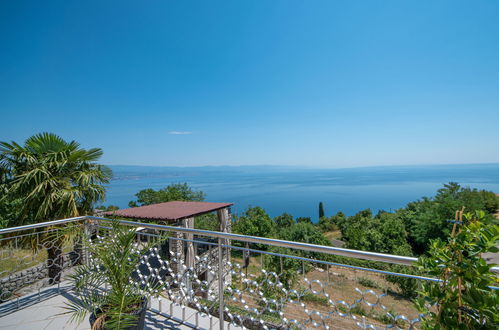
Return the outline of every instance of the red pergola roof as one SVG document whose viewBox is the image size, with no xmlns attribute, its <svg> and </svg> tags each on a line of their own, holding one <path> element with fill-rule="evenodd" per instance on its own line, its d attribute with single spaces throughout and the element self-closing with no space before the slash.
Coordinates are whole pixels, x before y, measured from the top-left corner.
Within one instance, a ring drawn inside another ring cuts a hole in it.
<svg viewBox="0 0 499 330">
<path fill-rule="evenodd" d="M 232 203 L 193 202 L 189 201 L 170 201 L 172 202 L 167 202 L 132 208 L 106 212 L 103 214 L 110 216 L 118 216 L 127 218 L 159 220 L 179 220 L 208 213 L 228 207 L 232 206 Z"/>
</svg>

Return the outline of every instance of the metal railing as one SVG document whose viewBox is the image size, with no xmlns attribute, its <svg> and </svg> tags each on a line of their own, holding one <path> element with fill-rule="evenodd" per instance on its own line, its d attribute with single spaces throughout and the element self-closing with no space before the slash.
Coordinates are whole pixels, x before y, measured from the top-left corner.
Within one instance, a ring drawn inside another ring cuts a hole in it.
<svg viewBox="0 0 499 330">
<path fill-rule="evenodd" d="M 417 328 L 421 318 L 401 285 L 417 287 L 421 282 L 437 280 L 416 273 L 412 265 L 416 258 L 272 239 L 139 222 L 86 216 L 47 222 L 0 230 L 0 302 L 17 299 L 27 292 L 39 291 L 43 287 L 60 283 L 81 263 L 92 257 L 70 236 L 74 229 L 82 231 L 88 236 L 101 232 L 105 236 L 111 220 L 136 229 L 137 240 L 153 241 L 155 248 L 146 251 L 139 269 L 141 281 L 161 282 L 161 296 L 152 300 L 150 310 L 161 316 L 198 328 L 229 327 L 262 328 L 342 328 Z M 207 251 L 199 255 L 195 253 L 201 246 Z M 203 240 L 199 237 L 209 238 L 214 241 Z"/>
</svg>

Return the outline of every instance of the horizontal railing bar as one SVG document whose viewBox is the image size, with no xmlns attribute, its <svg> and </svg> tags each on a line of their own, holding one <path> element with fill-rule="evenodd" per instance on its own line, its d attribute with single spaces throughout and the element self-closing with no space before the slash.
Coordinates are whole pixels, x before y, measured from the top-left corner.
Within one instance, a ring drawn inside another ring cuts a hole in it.
<svg viewBox="0 0 499 330">
<path fill-rule="evenodd" d="M 0 229 L 0 235 L 15 232 L 34 229 L 50 226 L 55 225 L 59 225 L 74 222 L 80 221 L 84 220 L 88 218 L 87 216 L 80 216 L 78 217 L 69 218 L 51 221 L 32 224 L 21 226 L 8 228 Z"/>
<path fill-rule="evenodd" d="M 225 248 L 231 248 L 229 249 L 239 250 L 268 255 L 280 257 L 284 257 L 302 261 L 322 264 L 327 265 L 336 266 L 353 269 L 367 271 L 371 272 L 404 277 L 428 281 L 441 281 L 434 278 L 427 277 L 408 274 L 398 273 L 371 268 L 364 267 L 326 261 L 315 259 L 272 252 L 260 250 L 253 249 L 231 245 L 226 245 L 222 244 L 221 246 Z M 218 246 L 218 243 L 187 239 L 178 237 L 163 237 L 160 235 L 148 233 L 137 232 L 137 235 L 143 235 L 152 237 L 170 239 L 178 241 L 188 242 L 193 243 L 200 245 L 205 245 Z M 111 227 L 99 225 L 99 228 L 111 229 Z"/>
<path fill-rule="evenodd" d="M 360 266 L 350 265 L 339 263 L 332 262 L 309 258 L 278 253 L 259 250 L 251 249 L 243 247 L 239 247 L 230 245 L 221 245 L 223 247 L 240 250 L 269 255 L 280 257 L 284 257 L 298 260 L 308 262 L 341 267 L 371 272 L 378 273 L 386 275 L 392 275 L 396 276 L 409 278 L 414 279 L 435 282 L 442 282 L 442 280 L 435 278 L 416 275 L 400 273 L 393 272 L 372 268 L 368 268 Z M 498 290 L 499 287 L 489 286 L 491 289 Z"/>
<path fill-rule="evenodd" d="M 14 236 L 10 236 L 2 238 L 0 238 L 0 242 L 7 240 L 9 240 L 31 236 L 43 234 L 55 231 L 57 231 L 57 229 L 49 229 L 47 230 L 46 230 L 24 234 Z"/>
<path fill-rule="evenodd" d="M 208 231 L 204 230 L 169 226 L 154 224 L 148 224 L 125 220 L 117 220 L 122 224 L 147 228 L 154 229 L 180 232 L 218 238 L 234 240 L 251 243 L 260 244 L 264 244 L 279 247 L 295 249 L 341 256 L 357 258 L 368 260 L 407 265 L 412 265 L 418 258 L 393 255 L 364 251 L 354 250 L 304 243 L 280 240 L 276 239 L 251 236 L 229 233 Z M 110 219 L 94 217 L 87 217 L 90 219 L 105 221 L 114 221 Z"/>
<path fill-rule="evenodd" d="M 433 278 L 415 275 L 399 273 L 370 268 L 326 261 L 315 259 L 272 252 L 241 247 L 230 245 L 226 245 L 222 244 L 222 247 L 262 254 L 288 258 L 308 262 L 340 267 L 371 272 L 387 275 L 391 275 L 415 279 L 429 281 L 439 282 L 441 280 Z M 187 242 L 195 243 L 199 245 L 207 245 L 216 246 L 219 244 L 217 243 L 195 240 L 176 237 L 164 237 L 160 235 L 147 233 L 142 233 L 138 232 L 137 234 L 159 238 L 172 239 Z M 99 225 L 99 228 L 112 229 L 112 227 L 110 227 Z M 490 287 L 493 289 L 497 290 L 497 287 Z"/>
<path fill-rule="evenodd" d="M 227 245 L 221 245 L 224 247 L 240 250 L 269 255 L 294 259 L 307 262 L 316 263 L 327 265 L 336 266 L 366 271 L 384 274 L 388 275 L 392 275 L 410 278 L 428 281 L 441 281 L 438 279 L 433 278 L 415 275 L 408 274 L 398 273 L 376 269 L 338 263 L 320 260 L 303 257 L 290 255 L 252 249 Z"/>
<path fill-rule="evenodd" d="M 244 242 L 270 245 L 280 247 L 323 253 L 373 261 L 379 261 L 393 264 L 412 265 L 419 259 L 412 257 L 391 255 L 380 253 L 324 246 L 298 242 L 287 241 L 269 238 L 242 235 L 238 234 L 211 231 L 181 227 L 177 227 L 154 224 L 148 224 L 125 220 L 117 220 L 122 224 L 134 226 L 140 226 L 146 228 L 180 232 L 217 238 L 230 239 Z M 96 220 L 107 221 L 113 221 L 112 219 L 89 216 L 87 218 Z M 499 273 L 499 267 L 493 267 L 491 270 L 496 273 Z"/>
<path fill-rule="evenodd" d="M 417 261 L 417 258 L 379 253 L 326 246 L 298 242 L 286 241 L 277 239 L 243 235 L 231 233 L 219 232 L 188 228 L 144 223 L 125 220 L 115 220 L 106 218 L 91 216 L 83 216 L 58 220 L 10 228 L 0 229 L 0 235 L 3 234 L 38 228 L 46 226 L 56 225 L 85 220 L 85 219 L 110 222 L 111 221 L 117 221 L 122 224 L 132 226 L 137 226 L 146 228 L 184 233 L 233 240 L 250 243 L 261 244 L 307 251 L 348 257 L 373 261 L 379 261 L 393 264 L 412 265 Z M 492 271 L 499 274 L 499 267 L 493 267 Z"/>
</svg>

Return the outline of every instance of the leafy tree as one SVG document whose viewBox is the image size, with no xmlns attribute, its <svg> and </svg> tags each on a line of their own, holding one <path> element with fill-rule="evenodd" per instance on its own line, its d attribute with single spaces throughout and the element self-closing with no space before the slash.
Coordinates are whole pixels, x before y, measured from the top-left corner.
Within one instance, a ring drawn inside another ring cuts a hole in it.
<svg viewBox="0 0 499 330">
<path fill-rule="evenodd" d="M 382 238 L 380 252 L 401 255 L 410 256 L 412 255 L 412 251 L 410 246 L 407 242 L 407 233 L 403 221 L 396 214 L 388 213 L 384 213 L 379 217 L 379 222 L 375 222 L 378 230 Z"/>
<path fill-rule="evenodd" d="M 286 289 L 292 288 L 295 283 L 302 268 L 302 264 L 301 261 L 293 258 L 276 256 L 277 255 L 269 255 L 265 257 L 266 258 L 265 267 L 269 272 L 273 272 L 277 274 L 279 278 L 279 280 Z M 277 254 L 290 255 L 300 255 L 298 251 L 290 249 L 279 247 L 271 247 L 270 251 Z"/>
<path fill-rule="evenodd" d="M 259 207 L 249 207 L 242 215 L 236 218 L 233 228 L 234 232 L 245 235 L 263 237 L 275 237 L 276 229 L 276 225 L 269 216 L 263 208 Z M 265 248 L 265 246 L 258 244 L 259 248 Z"/>
<path fill-rule="evenodd" d="M 409 235 L 408 240 L 416 254 L 421 254 L 427 251 L 431 240 L 437 239 L 446 240 L 450 233 L 452 226 L 447 220 L 454 218 L 456 210 L 460 210 L 464 207 L 467 212 L 473 212 L 479 210 L 486 210 L 485 217 L 489 220 L 497 221 L 493 215 L 496 209 L 499 205 L 498 200 L 494 193 L 483 190 L 479 191 L 475 189 L 467 188 L 462 188 L 458 183 L 450 182 L 442 188 L 438 190 L 435 198 L 429 198 L 425 197 L 418 201 L 409 203 L 406 208 L 400 209 L 396 213 L 400 215 L 404 222 Z"/>
<path fill-rule="evenodd" d="M 299 222 L 279 232 L 279 238 L 285 240 L 327 246 L 331 244 L 329 241 L 317 227 L 310 223 L 303 222 Z M 297 253 L 304 257 L 309 258 L 313 258 L 318 259 L 322 257 L 319 253 L 306 251 L 295 251 L 294 249 L 292 253 Z"/>
<path fill-rule="evenodd" d="M 3 173 L 7 173 L 7 194 L 12 201 L 19 199 L 23 202 L 19 204 L 19 215 L 11 225 L 23 225 L 32 222 L 39 222 L 83 215 L 91 212 L 94 203 L 103 199 L 105 195 L 105 189 L 104 184 L 108 183 L 112 172 L 106 167 L 96 163 L 102 155 L 102 150 L 97 148 L 84 149 L 75 141 L 67 142 L 57 135 L 49 133 L 41 133 L 28 138 L 22 146 L 14 142 L 0 142 L 0 167 Z M 48 257 L 52 261 L 49 266 L 49 277 L 54 281 L 58 281 L 60 276 L 61 256 L 62 250 L 60 244 L 55 244 L 47 249 Z"/>
<path fill-rule="evenodd" d="M 277 227 L 281 228 L 285 228 L 293 225 L 295 222 L 292 215 L 287 213 L 283 213 L 283 214 L 278 216 L 274 218 L 274 222 L 276 223 Z"/>
<path fill-rule="evenodd" d="M 494 214 L 499 208 L 499 198 L 494 192 L 483 190 L 482 190 L 477 193 L 480 195 L 483 205 L 483 209 L 489 213 L 490 214 Z"/>
<path fill-rule="evenodd" d="M 383 239 L 378 229 L 373 223 L 373 219 L 365 217 L 351 217 L 349 220 L 349 224 L 344 232 L 342 232 L 342 236 L 346 243 L 347 248 L 369 251 L 373 251 L 382 252 L 377 250 L 381 248 L 382 241 Z"/>
<path fill-rule="evenodd" d="M 325 215 L 323 202 L 320 202 L 319 205 L 319 219 L 323 218 Z"/>
<path fill-rule="evenodd" d="M 310 223 L 304 222 L 299 222 L 279 232 L 279 238 L 286 240 L 307 243 L 321 245 L 329 245 L 329 241 L 317 228 L 317 227 Z"/>
<path fill-rule="evenodd" d="M 418 265 L 421 270 L 439 278 L 442 282 L 428 282 L 424 284 L 416 304 L 417 308 L 426 315 L 423 321 L 423 328 L 428 329 L 497 329 L 499 325 L 499 314 L 496 309 L 499 304 L 499 291 L 489 287 L 496 285 L 497 277 L 491 270 L 492 265 L 487 263 L 480 255 L 486 252 L 499 252 L 497 246 L 499 242 L 499 227 L 489 222 L 484 211 L 478 211 L 474 213 L 467 213 L 464 217 L 464 225 L 458 230 L 453 229 L 452 234 L 445 244 L 441 239 L 432 241 L 428 256 L 419 257 Z"/>
<path fill-rule="evenodd" d="M 0 184 L 0 229 L 9 227 L 18 223 L 17 219 L 19 218 L 19 211 L 23 201 L 19 198 L 13 198 L 12 194 L 8 194 L 8 188 L 7 184 Z"/>
<path fill-rule="evenodd" d="M 395 284 L 398 286 L 401 295 L 411 299 L 415 298 L 417 296 L 417 292 L 421 285 L 421 280 L 395 275 L 386 275 L 385 277 L 387 281 Z M 424 275 L 424 273 L 415 268 L 401 265 L 388 265 L 387 270 L 396 273 L 415 275 Z"/>
<path fill-rule="evenodd" d="M 371 209 L 367 209 L 360 211 L 357 215 L 361 217 L 370 218 L 374 217 L 373 216 L 372 211 Z"/>
<path fill-rule="evenodd" d="M 318 226 L 321 230 L 321 231 L 326 232 L 334 231 L 338 230 L 341 226 L 345 225 L 347 218 L 345 214 L 341 212 L 338 212 L 337 214 L 331 217 L 323 217 L 319 219 Z"/>
<path fill-rule="evenodd" d="M 434 239 L 444 239 L 450 234 L 451 226 L 447 221 L 451 217 L 444 217 L 440 215 L 435 202 L 428 198 L 423 198 L 422 200 L 415 202 L 409 203 L 406 208 L 396 212 L 404 219 L 409 235 L 408 240 L 416 254 L 424 253 L 428 246 L 430 241 Z"/>
<path fill-rule="evenodd" d="M 300 260 L 272 255 L 265 256 L 265 268 L 269 271 L 277 274 L 282 285 L 285 289 L 290 289 L 296 281 L 299 273 L 310 268 L 308 264 L 303 265 Z M 278 232 L 277 238 L 285 240 L 320 245 L 329 245 L 329 241 L 320 231 L 317 227 L 310 223 L 300 222 L 284 228 Z M 325 260 L 325 256 L 319 253 L 300 250 L 291 249 L 276 247 L 271 247 L 270 251 L 274 253 L 296 256 L 314 259 L 320 259 Z M 274 299 L 278 300 L 282 298 L 280 285 L 275 288 L 266 288 Z"/>
<path fill-rule="evenodd" d="M 337 228 L 333 222 L 332 222 L 331 218 L 327 217 L 322 217 L 319 219 L 318 226 L 322 232 L 326 232 L 335 230 Z"/>
<path fill-rule="evenodd" d="M 331 217 L 330 218 L 330 222 L 335 226 L 331 229 L 334 230 L 339 229 L 342 231 L 343 231 L 346 226 L 347 222 L 348 222 L 348 218 L 344 213 L 340 211 L 335 215 Z"/>
<path fill-rule="evenodd" d="M 130 201 L 129 204 L 130 207 L 134 207 L 148 205 L 165 202 L 174 201 L 203 201 L 205 198 L 205 194 L 201 191 L 194 191 L 185 183 L 178 183 L 169 185 L 165 188 L 159 190 L 147 189 L 140 190 L 136 195 L 137 199 L 136 201 Z"/>
<path fill-rule="evenodd" d="M 196 229 L 208 230 L 213 231 L 220 231 L 220 224 L 217 215 L 213 213 L 209 213 L 211 214 L 206 214 L 198 216 L 195 217 L 194 225 Z"/>
<path fill-rule="evenodd" d="M 390 213 L 384 210 L 380 209 L 374 217 L 375 218 L 379 219 L 380 218 L 385 214 L 386 214 Z"/>
<path fill-rule="evenodd" d="M 383 213 L 377 218 L 367 217 L 364 215 L 372 215 L 372 213 L 365 212 L 361 212 L 349 219 L 349 224 L 343 233 L 343 238 L 346 240 L 348 248 L 394 254 L 411 255 L 411 248 L 407 241 L 407 233 L 403 221 L 396 214 L 388 213 Z"/>
<path fill-rule="evenodd" d="M 311 217 L 298 217 L 296 220 L 297 223 L 306 223 L 313 224 Z"/>
</svg>

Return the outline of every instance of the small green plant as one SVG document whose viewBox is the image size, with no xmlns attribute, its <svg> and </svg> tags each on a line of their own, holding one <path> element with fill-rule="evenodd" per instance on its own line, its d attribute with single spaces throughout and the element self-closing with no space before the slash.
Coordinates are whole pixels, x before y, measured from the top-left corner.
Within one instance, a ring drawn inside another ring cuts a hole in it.
<svg viewBox="0 0 499 330">
<path fill-rule="evenodd" d="M 358 283 L 366 287 L 373 288 L 380 288 L 380 285 L 375 281 L 369 278 L 361 277 L 360 276 L 357 280 Z"/>
<path fill-rule="evenodd" d="M 121 226 L 117 221 L 113 221 L 111 231 L 84 245 L 91 257 L 88 262 L 77 267 L 74 274 L 70 278 L 75 288 L 75 292 L 79 299 L 66 304 L 67 313 L 71 313 L 71 320 L 81 323 L 87 314 L 91 312 L 95 320 L 92 329 L 122 329 L 139 324 L 139 312 L 145 309 L 147 298 L 157 291 L 157 283 L 141 283 L 136 279 L 139 265 L 143 257 L 151 248 L 153 243 L 145 243 L 137 240 L 135 230 Z"/>
<path fill-rule="evenodd" d="M 240 316 L 244 319 L 260 319 L 264 321 L 273 323 L 274 324 L 280 324 L 283 320 L 274 314 L 268 313 L 257 314 L 246 309 L 240 306 L 234 305 L 227 301 L 226 300 L 225 306 L 230 313 Z M 199 298 L 200 305 L 205 306 L 211 311 L 212 315 L 218 316 L 219 302 L 217 301 L 210 301 L 206 299 Z"/>
<path fill-rule="evenodd" d="M 363 316 L 367 316 L 368 314 L 362 305 L 358 304 L 356 304 L 350 309 L 350 313 L 353 314 L 355 314 Z"/>
<path fill-rule="evenodd" d="M 263 295 L 257 299 L 257 303 L 263 310 L 265 315 L 266 314 L 277 316 L 283 309 L 286 296 L 286 291 L 283 284 L 279 280 L 275 273 L 262 272 L 262 275 L 255 280 L 260 284 L 260 289 Z"/>
<path fill-rule="evenodd" d="M 395 325 L 399 328 L 406 328 L 404 325 L 404 321 L 400 319 L 396 320 L 395 319 L 398 315 L 398 313 L 390 309 L 389 311 L 373 312 L 371 312 L 368 316 L 378 321 L 388 325 L 391 324 Z M 390 313 L 391 317 L 389 315 Z"/>
<path fill-rule="evenodd" d="M 308 293 L 304 293 L 301 299 L 303 302 L 309 302 L 314 303 L 325 306 L 330 306 L 329 300 L 324 296 L 317 295 L 310 292 L 306 292 Z"/>
<path fill-rule="evenodd" d="M 478 211 L 474 214 L 468 213 L 463 215 L 462 211 L 458 214 L 450 239 L 445 243 L 439 240 L 432 241 L 429 256 L 420 257 L 417 264 L 420 269 L 440 279 L 440 282 L 429 282 L 424 284 L 416 303 L 416 307 L 426 315 L 423 320 L 423 328 L 428 329 L 497 329 L 499 325 L 499 314 L 497 308 L 499 304 L 499 291 L 489 287 L 497 285 L 497 277 L 491 270 L 492 264 L 488 264 L 480 255 L 486 252 L 498 252 L 499 234 L 498 226 L 487 222 L 483 211 Z M 461 228 L 456 224 L 461 222 Z"/>
</svg>

